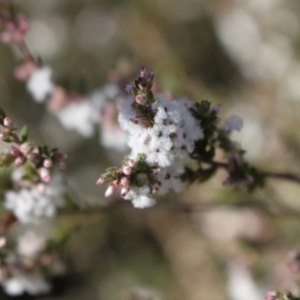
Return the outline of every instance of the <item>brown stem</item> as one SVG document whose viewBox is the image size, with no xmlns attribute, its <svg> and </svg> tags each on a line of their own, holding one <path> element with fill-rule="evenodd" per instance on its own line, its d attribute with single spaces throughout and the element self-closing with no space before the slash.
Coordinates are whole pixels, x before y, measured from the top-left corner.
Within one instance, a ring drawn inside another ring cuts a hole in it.
<svg viewBox="0 0 300 300">
<path fill-rule="evenodd" d="M 31 61 L 35 63 L 36 63 L 35 59 L 30 50 L 25 40 L 23 39 L 18 43 L 16 45 L 20 52 L 25 62 L 26 61 Z"/>
<path fill-rule="evenodd" d="M 260 173 L 264 176 L 268 178 L 280 179 L 281 180 L 291 181 L 295 183 L 299 183 L 300 185 L 300 176 L 297 175 L 292 173 L 286 172 L 280 173 L 282 172 L 276 172 L 260 171 Z"/>
<path fill-rule="evenodd" d="M 282 180 L 289 181 L 300 184 L 300 176 L 293 173 L 287 172 L 275 172 L 259 170 L 257 171 L 263 176 L 267 178 L 273 179 L 277 179 Z M 223 169 L 227 169 L 229 165 L 228 164 L 228 163 L 219 162 L 215 162 L 215 161 L 211 163 L 217 168 Z"/>
</svg>

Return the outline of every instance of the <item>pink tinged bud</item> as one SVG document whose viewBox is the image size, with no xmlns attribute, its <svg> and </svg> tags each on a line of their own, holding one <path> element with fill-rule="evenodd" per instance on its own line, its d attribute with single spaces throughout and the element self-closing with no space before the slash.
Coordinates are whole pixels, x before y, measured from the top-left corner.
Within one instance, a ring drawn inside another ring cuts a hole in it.
<svg viewBox="0 0 300 300">
<path fill-rule="evenodd" d="M 125 197 L 129 190 L 127 187 L 122 187 L 121 192 L 121 196 L 124 197 Z"/>
<path fill-rule="evenodd" d="M 124 166 L 122 169 L 123 173 L 126 175 L 130 175 L 132 171 L 131 167 L 127 166 Z"/>
<path fill-rule="evenodd" d="M 42 254 L 40 258 L 42 265 L 46 266 L 50 265 L 51 261 L 51 256 L 47 254 Z"/>
<path fill-rule="evenodd" d="M 0 248 L 4 247 L 6 244 L 6 238 L 4 237 L 0 237 Z"/>
<path fill-rule="evenodd" d="M 157 176 L 159 175 L 160 170 L 158 169 L 152 169 L 151 172 L 152 175 Z"/>
<path fill-rule="evenodd" d="M 0 40 L 4 43 L 11 43 L 13 39 L 12 33 L 8 31 L 3 31 L 5 32 L 2 32 L 0 36 Z"/>
<path fill-rule="evenodd" d="M 101 176 L 96 182 L 97 185 L 101 185 L 105 182 L 103 178 L 102 180 Z"/>
<path fill-rule="evenodd" d="M 18 157 L 14 160 L 14 165 L 17 167 L 21 166 L 23 164 L 24 160 L 24 158 L 20 156 Z"/>
<path fill-rule="evenodd" d="M 128 162 L 128 166 L 132 168 L 133 166 L 134 168 L 135 163 L 136 162 L 132 159 L 129 159 Z"/>
<path fill-rule="evenodd" d="M 112 184 L 110 184 L 107 189 L 105 193 L 105 196 L 106 198 L 111 196 L 116 190 L 116 186 Z"/>
<path fill-rule="evenodd" d="M 3 132 L 1 132 L 0 135 L 0 140 L 4 141 L 8 136 L 7 133 Z"/>
<path fill-rule="evenodd" d="M 29 143 L 24 143 L 22 144 L 21 144 L 19 148 L 20 150 L 23 154 L 27 154 L 31 149 L 31 147 Z"/>
<path fill-rule="evenodd" d="M 29 28 L 29 24 L 25 17 L 22 15 L 18 15 L 17 17 L 18 29 L 20 32 L 25 33 L 25 31 Z"/>
<path fill-rule="evenodd" d="M 17 148 L 13 146 L 12 146 L 10 147 L 9 148 L 10 154 L 13 156 L 17 156 L 21 155 L 21 151 Z"/>
<path fill-rule="evenodd" d="M 122 177 L 121 181 L 121 185 L 124 187 L 128 187 L 129 185 L 129 179 L 126 177 Z"/>
<path fill-rule="evenodd" d="M 129 85 L 125 84 L 127 85 L 123 85 L 125 86 L 123 87 L 127 93 L 131 93 L 132 89 L 133 91 L 133 86 Z"/>
<path fill-rule="evenodd" d="M 146 70 L 145 66 L 142 66 L 140 69 L 139 76 L 140 78 L 144 78 L 146 74 Z"/>
<path fill-rule="evenodd" d="M 3 121 L 3 123 L 5 127 L 11 127 L 13 124 L 10 118 L 6 117 L 5 117 Z"/>
<path fill-rule="evenodd" d="M 41 254 L 40 260 L 41 264 L 45 266 L 46 266 L 50 265 L 51 261 L 52 261 L 51 256 L 47 254 L 43 254 L 42 256 Z"/>
<path fill-rule="evenodd" d="M 146 102 L 146 97 L 143 95 L 138 95 L 135 97 L 135 101 L 139 104 L 144 105 Z"/>
<path fill-rule="evenodd" d="M 53 165 L 53 163 L 51 159 L 45 159 L 43 163 L 43 166 L 46 168 L 51 168 Z"/>
<path fill-rule="evenodd" d="M 43 168 L 42 167 L 39 171 L 40 176 L 43 182 L 44 181 L 45 183 L 49 183 L 51 178 L 50 179 L 50 174 L 48 170 L 49 169 Z"/>
<path fill-rule="evenodd" d="M 41 157 L 39 154 L 35 153 L 31 153 L 27 155 L 27 159 L 33 162 L 40 162 L 38 161 L 42 158 Z"/>
<path fill-rule="evenodd" d="M 154 192 L 158 192 L 159 190 L 159 185 L 155 183 L 155 184 L 152 185 L 152 188 Z"/>
</svg>

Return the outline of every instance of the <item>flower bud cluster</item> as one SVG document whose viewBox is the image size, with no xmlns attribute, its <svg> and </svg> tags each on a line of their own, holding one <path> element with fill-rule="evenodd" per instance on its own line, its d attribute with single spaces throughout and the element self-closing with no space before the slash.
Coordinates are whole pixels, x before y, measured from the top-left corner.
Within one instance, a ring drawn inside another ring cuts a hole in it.
<svg viewBox="0 0 300 300">
<path fill-rule="evenodd" d="M 0 284 L 6 293 L 11 296 L 18 296 L 27 293 L 31 295 L 46 294 L 52 289 L 51 284 L 48 279 L 53 276 L 62 274 L 64 272 L 65 268 L 61 261 L 52 241 L 47 241 L 44 237 L 36 235 L 34 232 L 26 232 L 25 234 L 19 237 L 17 245 L 12 248 L 5 244 L 0 245 Z"/>
<path fill-rule="evenodd" d="M 7 9 L 2 5 L 1 13 L 0 18 L 0 25 L 2 29 L 0 34 L 0 38 L 2 42 L 7 43 L 20 43 L 23 41 L 24 37 L 25 34 L 29 26 L 29 25 L 24 15 L 19 13 L 14 14 L 11 10 Z"/>
<path fill-rule="evenodd" d="M 0 139 L 9 144 L 5 151 L 1 156 L 1 165 L 8 167 L 18 167 L 25 166 L 30 168 L 30 179 L 34 184 L 39 183 L 49 183 L 51 179 L 51 174 L 54 170 L 54 168 L 62 169 L 66 168 L 65 160 L 66 156 L 64 153 L 58 152 L 56 148 L 52 149 L 48 149 L 48 147 L 38 147 L 27 141 L 28 137 L 26 128 L 25 126 L 19 134 L 13 123 L 9 117 L 8 118 L 1 108 L 0 115 Z"/>
<path fill-rule="evenodd" d="M 268 291 L 267 294 L 264 299 L 267 300 L 299 300 L 299 296 L 295 296 L 289 292 L 284 292 Z"/>
<path fill-rule="evenodd" d="M 117 168 L 115 167 L 107 169 L 96 182 L 98 185 L 106 183 L 110 183 L 105 193 L 105 197 L 108 197 L 119 190 L 121 197 L 127 200 L 132 200 L 134 206 L 141 208 L 151 206 L 156 202 L 149 196 L 157 193 L 160 189 L 161 183 L 158 176 L 160 174 L 160 170 L 156 166 L 150 165 L 146 162 L 146 156 L 142 154 L 139 154 L 136 159 L 126 158 L 125 159 L 121 168 Z"/>
</svg>

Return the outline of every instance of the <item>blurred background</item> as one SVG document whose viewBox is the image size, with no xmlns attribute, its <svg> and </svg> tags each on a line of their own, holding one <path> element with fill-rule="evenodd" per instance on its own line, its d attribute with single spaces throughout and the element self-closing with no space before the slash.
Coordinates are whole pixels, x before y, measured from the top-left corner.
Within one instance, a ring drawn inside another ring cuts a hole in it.
<svg viewBox="0 0 300 300">
<path fill-rule="evenodd" d="M 94 185 L 97 179 L 107 166 L 118 165 L 125 152 L 106 149 L 98 143 L 98 135 L 85 140 L 75 131 L 65 129 L 53 114 L 48 113 L 45 105 L 34 102 L 26 90 L 24 83 L 17 81 L 12 72 L 19 62 L 18 53 L 8 46 L 0 44 L 0 104 L 17 125 L 28 124 L 31 138 L 39 143 L 57 147 L 68 153 L 68 167 L 66 171 L 71 197 L 83 208 L 88 207 L 93 213 L 61 214 L 55 222 L 59 226 L 76 227 L 76 234 L 70 239 L 65 256 L 70 265 L 71 275 L 58 283 L 59 291 L 42 299 L 154 300 L 158 299 L 255 300 L 262 299 L 268 289 L 295 289 L 298 275 L 289 271 L 288 254 L 291 250 L 300 250 L 299 220 L 300 214 L 300 187 L 291 183 L 270 181 L 265 189 L 250 195 L 221 185 L 226 175 L 221 171 L 208 183 L 190 186 L 181 194 L 169 194 L 154 208 L 143 210 L 133 209 L 129 203 L 103 199 L 104 188 Z M 206 99 L 222 106 L 221 116 L 225 118 L 236 113 L 244 119 L 244 129 L 233 137 L 247 150 L 246 158 L 255 166 L 272 171 L 300 172 L 300 0 L 63 0 L 17 0 L 16 4 L 29 18 L 30 28 L 26 36 L 31 51 L 42 58 L 44 64 L 52 68 L 56 82 L 71 85 L 80 78 L 85 78 L 87 92 L 91 93 L 105 85 L 112 70 L 131 70 L 135 74 L 141 65 L 154 70 L 161 90 L 170 92 L 176 97 L 186 96 L 195 101 Z M 190 204 L 192 209 L 184 209 Z"/>
</svg>

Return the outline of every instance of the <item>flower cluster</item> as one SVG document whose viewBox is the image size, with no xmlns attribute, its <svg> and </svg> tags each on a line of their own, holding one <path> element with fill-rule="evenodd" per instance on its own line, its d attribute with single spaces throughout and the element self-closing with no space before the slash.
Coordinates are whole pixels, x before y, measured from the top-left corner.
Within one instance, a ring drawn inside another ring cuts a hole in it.
<svg viewBox="0 0 300 300">
<path fill-rule="evenodd" d="M 124 199 L 131 200 L 134 206 L 141 208 L 153 205 L 155 202 L 150 196 L 154 193 L 164 194 L 171 189 L 179 192 L 182 186 L 180 178 L 184 171 L 183 162 L 194 150 L 195 142 L 203 138 L 203 134 L 200 125 L 190 112 L 184 102 L 180 102 L 175 100 L 170 100 L 162 94 L 154 95 L 151 90 L 155 73 L 151 72 L 147 73 L 145 68 L 142 67 L 138 78 L 135 83 L 135 86 L 126 85 L 126 90 L 132 94 L 121 104 L 119 119 L 121 127 L 128 135 L 128 145 L 131 150 L 129 158 L 124 161 L 122 168 L 114 168 L 108 169 L 106 173 L 101 176 L 97 183 L 100 184 L 108 181 L 112 181 L 105 195 L 109 196 L 119 188 L 121 191 L 121 195 Z"/>
<path fill-rule="evenodd" d="M 14 216 L 22 223 L 35 223 L 39 222 L 42 217 L 53 217 L 55 214 L 57 209 L 63 207 L 65 203 L 65 187 L 63 179 L 60 173 L 55 173 L 52 178 L 49 184 L 45 185 L 41 191 L 40 186 L 34 186 L 26 188 L 22 188 L 18 190 L 8 190 L 4 195 L 4 208 L 13 212 Z"/>
<path fill-rule="evenodd" d="M 0 284 L 8 295 L 13 296 L 23 295 L 21 294 L 26 293 L 31 295 L 46 294 L 51 290 L 51 284 L 49 280 L 51 277 L 63 274 L 65 272 L 65 268 L 60 259 L 58 254 L 55 250 L 55 246 L 52 241 L 48 241 L 43 237 L 38 235 L 33 232 L 27 232 L 19 237 L 16 246 L 12 248 L 8 246 L 4 237 L 1 238 L 0 253 Z"/>
<path fill-rule="evenodd" d="M 28 141 L 28 136 L 26 126 L 19 132 L 9 117 L 7 117 L 5 113 L 1 108 L 0 113 L 0 137 L 2 141 L 9 144 L 2 154 L 0 154 L 0 166 L 8 168 L 11 170 L 10 184 L 7 188 L 3 187 L 4 193 L 4 207 L 8 210 L 12 211 L 17 219 L 21 222 L 35 222 L 44 216 L 48 217 L 53 216 L 57 208 L 62 207 L 64 203 L 64 198 L 65 190 L 62 176 L 57 170 L 65 169 L 66 165 L 65 163 L 66 155 L 54 149 L 49 149 L 47 146 L 39 147 Z"/>
</svg>

